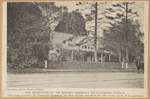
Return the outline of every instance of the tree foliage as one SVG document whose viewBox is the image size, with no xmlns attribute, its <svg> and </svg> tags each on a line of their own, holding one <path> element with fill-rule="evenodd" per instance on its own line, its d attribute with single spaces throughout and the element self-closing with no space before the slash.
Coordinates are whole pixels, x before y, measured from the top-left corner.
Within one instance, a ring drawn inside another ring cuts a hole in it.
<svg viewBox="0 0 150 99">
<path fill-rule="evenodd" d="M 62 17 L 62 13 L 68 9 L 64 6 L 57 7 L 55 4 L 55 2 L 34 2 L 34 4 L 38 6 L 42 12 L 43 17 L 46 18 L 46 23 L 44 24 L 47 24 L 51 26 L 54 22 L 55 23 L 59 22 L 61 17 Z"/>
<path fill-rule="evenodd" d="M 116 4 L 112 4 L 112 8 L 108 8 L 107 10 L 110 14 L 109 15 L 105 15 L 106 18 L 111 20 L 115 22 L 119 22 L 117 21 L 121 19 L 124 19 L 120 21 L 122 21 L 124 25 L 122 27 L 124 28 L 122 28 L 124 32 L 120 32 L 121 36 L 121 41 L 120 39 L 118 44 L 119 46 L 119 60 L 121 63 L 121 54 L 122 50 L 121 52 L 122 48 L 126 47 L 125 48 L 125 53 L 126 53 L 125 55 L 123 50 L 122 56 L 125 58 L 126 57 L 127 64 L 129 61 L 129 49 L 131 44 L 130 39 L 132 39 L 132 38 L 134 34 L 135 36 L 134 31 L 137 31 L 135 30 L 140 28 L 138 27 L 133 27 L 131 32 L 131 27 L 130 27 L 132 22 L 130 21 L 134 19 L 134 17 L 138 17 L 138 15 L 137 11 L 133 11 L 132 7 L 131 9 L 130 6 L 134 4 L 136 2 L 119 2 Z M 116 14 L 116 16 L 111 16 L 112 12 L 114 14 Z M 116 8 L 113 8 L 114 7 Z"/>
<path fill-rule="evenodd" d="M 113 26 L 108 29 L 110 30 L 104 30 L 104 40 L 108 42 L 110 42 L 112 49 L 117 50 L 117 51 L 121 50 L 122 52 L 122 56 L 125 56 L 126 34 L 125 29 L 126 29 L 125 25 L 126 23 L 126 19 L 122 19 L 121 21 L 113 24 L 110 24 Z M 144 50 L 143 44 L 140 38 L 142 37 L 140 36 L 143 36 L 140 30 L 139 31 L 140 25 L 138 21 L 136 21 L 128 19 L 128 40 L 129 56 L 129 60 L 132 61 L 134 60 L 132 59 L 142 54 L 144 54 L 143 50 Z M 118 43 L 120 45 L 120 49 L 118 47 Z"/>
<path fill-rule="evenodd" d="M 27 3 L 29 2 L 24 3 L 24 2 L 17 3 L 13 3 L 9 2 L 11 3 L 7 3 L 7 44 L 7 54 L 8 66 L 12 67 L 17 66 L 28 67 L 38 62 L 36 61 L 46 59 L 48 58 L 49 42 L 51 28 L 44 24 L 46 21 L 46 19 L 42 17 L 42 13 L 38 6 L 37 6 L 33 3 Z"/>
<path fill-rule="evenodd" d="M 85 20 L 82 15 L 78 12 L 77 11 L 73 11 L 69 13 L 68 12 L 64 12 L 62 15 L 62 17 L 60 21 L 56 27 L 55 30 L 56 31 L 68 33 L 70 33 L 74 35 L 81 35 L 79 36 L 83 35 L 86 35 L 85 24 Z"/>
<path fill-rule="evenodd" d="M 95 22 L 95 26 L 94 27 L 92 26 L 88 27 L 93 29 L 89 30 L 92 31 L 93 31 L 94 28 L 94 33 L 95 31 L 94 36 L 94 46 L 95 52 L 94 50 L 95 55 L 94 53 L 95 58 L 95 62 L 98 62 L 97 53 L 97 18 L 98 20 L 97 16 L 98 18 L 97 12 L 98 14 L 97 8 L 98 10 L 97 4 L 98 6 L 97 2 L 93 3 L 85 2 L 80 2 L 75 5 L 84 7 L 83 9 L 80 9 L 81 12 L 85 10 L 90 9 L 90 12 L 92 13 L 85 14 L 86 20 L 86 22 L 95 20 L 94 24 Z M 87 6 L 87 5 L 91 7 L 86 7 L 83 6 Z"/>
</svg>

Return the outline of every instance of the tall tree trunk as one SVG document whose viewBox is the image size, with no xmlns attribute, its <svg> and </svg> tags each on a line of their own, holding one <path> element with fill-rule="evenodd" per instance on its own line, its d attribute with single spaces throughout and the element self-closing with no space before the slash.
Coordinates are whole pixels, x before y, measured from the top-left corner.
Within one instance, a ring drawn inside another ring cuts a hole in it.
<svg viewBox="0 0 150 99">
<path fill-rule="evenodd" d="M 94 41 L 94 45 L 95 53 L 94 51 L 95 57 L 95 62 L 98 62 L 97 55 L 97 3 L 96 1 L 95 8 L 95 12 L 96 10 L 95 15 L 95 34 Z"/>
<path fill-rule="evenodd" d="M 109 53 L 109 63 L 111 61 L 111 57 Z"/>
<path fill-rule="evenodd" d="M 126 47 L 126 61 L 128 64 L 129 60 L 128 49 L 128 47 Z"/>
<path fill-rule="evenodd" d="M 71 58 L 73 62 L 74 59 L 74 51 L 72 49 L 71 54 Z"/>
<path fill-rule="evenodd" d="M 126 68 L 128 68 L 128 61 L 129 63 L 128 56 L 128 26 L 127 28 L 128 22 L 128 2 L 126 2 L 126 39 L 125 37 L 126 41 Z"/>
<path fill-rule="evenodd" d="M 126 45 L 126 70 L 128 67 L 129 60 L 128 55 L 128 47 Z"/>
<path fill-rule="evenodd" d="M 121 48 L 119 47 L 121 47 L 119 43 L 118 45 L 119 55 L 119 63 L 121 63 Z"/>
</svg>

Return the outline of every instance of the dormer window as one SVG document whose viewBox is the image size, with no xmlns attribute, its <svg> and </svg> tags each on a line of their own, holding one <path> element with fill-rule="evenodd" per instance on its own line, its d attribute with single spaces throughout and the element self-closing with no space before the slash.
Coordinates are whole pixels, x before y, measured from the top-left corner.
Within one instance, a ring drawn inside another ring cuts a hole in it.
<svg viewBox="0 0 150 99">
<path fill-rule="evenodd" d="M 71 39 L 68 40 L 69 42 L 73 40 Z"/>
<path fill-rule="evenodd" d="M 66 44 L 66 41 L 61 42 L 65 44 Z"/>
</svg>

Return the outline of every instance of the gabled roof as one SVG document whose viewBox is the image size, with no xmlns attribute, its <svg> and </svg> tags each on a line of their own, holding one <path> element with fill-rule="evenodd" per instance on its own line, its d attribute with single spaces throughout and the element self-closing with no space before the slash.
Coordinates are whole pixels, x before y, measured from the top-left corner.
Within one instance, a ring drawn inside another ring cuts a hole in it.
<svg viewBox="0 0 150 99">
<path fill-rule="evenodd" d="M 61 44 L 67 41 L 71 40 L 71 43 L 74 45 L 78 46 L 83 45 L 88 43 L 86 42 L 92 42 L 90 43 L 94 45 L 94 37 L 92 36 L 93 37 L 83 36 L 77 36 L 67 33 L 65 33 L 53 31 L 50 33 L 52 33 L 53 39 L 53 43 L 56 44 Z M 115 54 L 117 52 L 112 51 L 109 46 L 110 46 L 109 42 L 104 41 L 102 38 L 98 38 L 97 41 L 100 47 L 101 46 L 103 48 L 109 53 Z"/>
<path fill-rule="evenodd" d="M 85 44 L 89 42 L 94 46 L 94 37 L 85 37 L 78 43 L 77 44 L 77 45 L 81 45 Z M 97 44 L 103 48 L 103 44 L 101 42 L 101 40 L 100 42 L 98 38 L 97 40 Z"/>
<path fill-rule="evenodd" d="M 54 44 L 59 43 L 61 43 L 69 38 L 74 36 L 74 35 L 67 33 L 65 33 L 53 31 L 51 32 L 52 34 L 53 39 L 52 39 Z"/>
<path fill-rule="evenodd" d="M 74 44 L 78 43 L 86 37 L 82 36 L 76 36 L 72 34 L 60 32 L 52 31 L 51 34 L 52 32 L 53 42 L 54 43 L 62 43 L 70 40 L 75 42 L 74 43 Z"/>
</svg>

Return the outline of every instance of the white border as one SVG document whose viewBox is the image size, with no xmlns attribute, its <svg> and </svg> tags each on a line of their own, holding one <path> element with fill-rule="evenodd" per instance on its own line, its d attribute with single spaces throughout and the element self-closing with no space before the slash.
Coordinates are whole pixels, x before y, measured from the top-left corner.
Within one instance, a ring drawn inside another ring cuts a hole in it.
<svg viewBox="0 0 150 99">
<path fill-rule="evenodd" d="M 144 87 L 143 89 L 133 88 L 135 89 L 129 88 L 114 88 L 116 89 L 112 88 L 108 89 L 110 88 L 45 88 L 44 91 L 61 91 L 59 92 L 66 91 L 84 91 L 82 92 L 87 91 L 93 92 L 91 91 L 97 92 L 95 91 L 112 92 L 124 92 L 129 95 L 144 95 L 144 97 L 147 97 L 147 90 L 148 92 L 147 85 L 148 74 L 147 72 L 148 68 L 147 64 L 145 64 L 145 68 L 144 81 Z M 3 15 L 2 20 L 2 97 L 7 97 L 8 92 L 9 93 L 12 94 L 16 92 L 14 91 L 10 91 L 6 90 L 7 86 L 7 2 L 2 2 Z M 148 63 L 148 53 L 147 55 L 148 49 L 148 10 L 149 4 L 148 6 L 149 2 L 147 1 L 143 1 L 144 3 L 144 31 L 145 35 L 144 44 L 145 44 L 144 47 L 144 51 L 145 63 Z M 20 93 L 24 93 L 24 91 L 16 91 Z M 112 2 L 114 2 L 113 0 Z"/>
<path fill-rule="evenodd" d="M 7 84 L 7 2 L 2 2 L 2 95 L 3 97 L 6 93 L 4 92 L 6 92 Z"/>
</svg>

